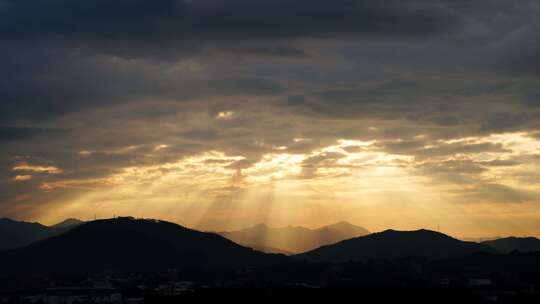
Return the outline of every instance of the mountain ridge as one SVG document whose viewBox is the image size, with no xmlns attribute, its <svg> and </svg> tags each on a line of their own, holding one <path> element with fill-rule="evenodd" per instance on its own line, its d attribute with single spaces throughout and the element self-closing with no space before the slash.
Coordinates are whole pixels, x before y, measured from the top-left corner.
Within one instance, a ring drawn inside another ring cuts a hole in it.
<svg viewBox="0 0 540 304">
<path fill-rule="evenodd" d="M 76 219 L 67 219 L 61 222 L 51 226 L 47 226 L 37 222 L 31 222 L 19 221 L 8 218 L 0 218 L 0 251 L 9 250 L 26 246 L 38 241 L 61 234 L 78 225 L 84 223 L 83 221 Z"/>
<path fill-rule="evenodd" d="M 500 238 L 493 240 L 487 240 L 480 243 L 491 247 L 499 251 L 504 253 L 508 253 L 514 251 L 529 252 L 540 251 L 540 239 L 533 237 L 518 237 L 512 236 L 510 237 Z"/>
<path fill-rule="evenodd" d="M 342 240 L 369 234 L 370 232 L 363 227 L 354 225 L 344 221 L 314 229 L 299 226 L 271 227 L 263 223 L 258 224 L 241 230 L 218 232 L 221 235 L 245 246 L 256 248 L 272 248 L 282 252 L 298 253 L 308 251 L 324 245 L 335 243 Z"/>
<path fill-rule="evenodd" d="M 424 229 L 409 231 L 401 231 L 390 229 L 384 231 L 370 234 L 368 235 L 341 241 L 335 244 L 323 246 L 314 250 L 293 256 L 298 259 L 302 259 L 312 261 L 337 261 L 341 262 L 346 261 L 374 259 L 380 258 L 389 259 L 399 258 L 412 256 L 417 257 L 423 257 L 431 259 L 439 259 L 464 255 L 480 252 L 496 253 L 496 250 L 490 247 L 472 242 L 464 242 L 442 233 Z"/>
<path fill-rule="evenodd" d="M 83 272 L 88 271 L 93 272 L 113 270 L 138 271 L 163 270 L 171 268 L 194 267 L 209 268 L 234 268 L 264 265 L 283 261 L 286 257 L 282 255 L 265 254 L 237 244 L 216 234 L 201 232 L 168 222 L 149 219 L 136 219 L 131 217 L 91 221 L 78 226 L 60 235 L 36 242 L 26 247 L 12 250 L 0 254 L 0 268 L 16 272 L 52 271 Z"/>
<path fill-rule="evenodd" d="M 63 229 L 76 226 L 84 223 L 84 221 L 74 218 L 69 218 L 67 219 L 48 227 L 50 227 L 56 229 Z"/>
</svg>

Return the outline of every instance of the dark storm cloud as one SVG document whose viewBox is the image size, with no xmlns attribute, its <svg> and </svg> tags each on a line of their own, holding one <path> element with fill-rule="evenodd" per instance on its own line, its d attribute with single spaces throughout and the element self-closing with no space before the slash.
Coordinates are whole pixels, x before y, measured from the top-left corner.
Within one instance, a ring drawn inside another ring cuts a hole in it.
<svg viewBox="0 0 540 304">
<path fill-rule="evenodd" d="M 181 134 L 182 137 L 188 139 L 206 141 L 211 141 L 219 138 L 219 134 L 220 133 L 215 130 L 207 129 L 196 129 L 192 130 L 186 131 Z"/>
<path fill-rule="evenodd" d="M 21 118 L 36 120 L 45 119 L 90 108 L 135 101 L 151 98 L 164 99 L 168 98 L 188 100 L 199 97 L 251 94 L 271 95 L 281 92 L 284 88 L 272 80 L 257 77 L 210 75 L 202 79 L 195 77 L 186 78 L 184 74 L 177 72 L 165 73 L 167 66 L 146 64 L 127 60 L 118 60 L 103 56 L 89 56 L 83 53 L 72 52 L 64 48 L 48 47 L 33 43 L 25 43 L 8 46 L 0 50 L 2 71 L 9 76 L 0 78 L 0 118 L 5 121 Z"/>
<path fill-rule="evenodd" d="M 18 1 L 4 0 L 0 12 L 3 18 L 0 24 L 1 33 L 5 36 L 16 38 L 35 38 L 44 35 L 57 35 L 65 37 L 82 35 L 89 38 L 106 39 L 138 36 L 149 39 L 149 35 L 159 33 L 170 19 L 184 15 L 184 1 L 168 0 L 154 1 L 150 2 L 142 0 L 119 0 L 115 1 L 99 0 L 90 2 L 86 1 L 52 0 L 24 0 Z"/>
<path fill-rule="evenodd" d="M 243 52 L 250 54 L 268 56 L 277 56 L 283 57 L 302 58 L 307 57 L 310 55 L 303 50 L 297 48 L 285 46 L 279 46 L 275 47 L 260 47 L 248 49 Z"/>
<path fill-rule="evenodd" d="M 399 111 L 400 115 L 413 112 L 426 107 L 417 101 L 419 94 L 423 94 L 419 82 L 402 79 L 390 79 L 390 80 L 362 87 L 355 87 L 333 88 L 326 90 L 315 92 L 310 96 L 295 95 L 291 96 L 287 99 L 286 104 L 301 111 L 305 111 L 329 117 L 337 117 L 348 118 L 357 117 L 363 113 L 367 115 L 394 115 Z M 389 107 L 395 111 L 388 111 Z"/>
<path fill-rule="evenodd" d="M 185 1 L 180 0 L 136 1 L 121 0 L 117 1 L 29 0 L 3 0 L 0 9 L 0 41 L 4 47 L 0 51 L 0 65 L 4 74 L 12 77 L 0 79 L 0 115 L 2 119 L 32 119 L 53 117 L 92 107 L 150 98 L 187 99 L 215 93 L 221 95 L 268 95 L 280 90 L 280 86 L 271 80 L 242 75 L 235 76 L 222 73 L 187 80 L 177 75 L 163 73 L 163 68 L 150 62 L 132 62 L 131 59 L 175 61 L 196 56 L 203 56 L 209 49 L 248 55 L 305 58 L 308 53 L 288 43 L 289 39 L 341 39 L 345 37 L 398 38 L 413 38 L 437 36 L 455 31 L 461 26 L 461 19 L 449 10 L 423 1 L 387 1 L 383 3 L 361 0 L 322 1 L 248 0 L 217 1 L 213 0 Z"/>
<path fill-rule="evenodd" d="M 316 53 L 328 43 L 346 43 L 340 52 L 354 56 L 358 63 L 355 71 L 342 75 L 349 81 L 384 79 L 388 77 L 370 65 L 379 63 L 385 67 L 406 68 L 405 62 L 414 67 L 421 65 L 447 69 L 465 63 L 473 69 L 486 66 L 485 57 L 493 59 L 494 54 L 506 54 L 508 43 L 495 47 L 495 51 L 472 49 L 465 43 L 450 37 L 461 37 L 476 26 L 490 29 L 481 31 L 488 41 L 483 45 L 490 45 L 507 36 L 511 37 L 516 28 L 523 27 L 531 10 L 528 6 L 499 2 L 485 5 L 488 11 L 506 16 L 503 21 L 492 18 L 482 10 L 483 6 L 461 1 L 426 0 L 396 1 L 340 0 L 336 1 L 314 0 L 233 0 L 229 1 L 207 0 L 114 1 L 22 0 L 3 0 L 0 9 L 0 39 L 7 46 L 0 50 L 0 64 L 4 73 L 15 76 L 0 80 L 1 119 L 31 119 L 52 117 L 94 107 L 146 99 L 171 99 L 180 100 L 206 97 L 210 95 L 244 95 L 267 96 L 292 91 L 289 103 L 303 113 L 324 115 L 332 117 L 357 117 L 363 113 L 391 118 L 404 115 L 445 125 L 454 125 L 465 122 L 457 116 L 439 115 L 450 102 L 440 99 L 441 94 L 465 96 L 499 92 L 504 88 L 479 81 L 460 92 L 429 91 L 429 86 L 403 77 L 395 77 L 376 87 L 366 88 L 335 86 L 344 82 L 334 73 L 277 67 L 285 76 L 265 70 L 266 57 L 301 58 L 314 65 L 316 59 L 311 54 Z M 260 57 L 258 62 L 237 62 L 241 68 L 235 73 L 225 67 L 190 77 L 162 71 L 167 68 L 152 60 L 163 59 L 172 64 L 187 58 L 199 58 L 203 64 L 220 52 Z M 319 81 L 330 87 L 323 91 L 312 89 L 321 87 Z M 382 43 L 383 47 L 373 46 L 362 41 Z M 301 44 L 305 40 L 317 42 L 307 47 Z M 360 51 L 355 53 L 354 42 L 360 43 Z M 456 45 L 439 42 L 447 38 Z M 533 99 L 533 91 L 522 98 Z M 303 89 L 291 87 L 292 82 Z M 519 35 L 513 40 L 522 41 Z"/>
<path fill-rule="evenodd" d="M 457 137 L 475 134 L 487 134 L 539 129 L 538 104 L 534 96 L 536 80 L 511 81 L 504 77 L 494 80 L 486 76 L 476 76 L 470 79 L 468 74 L 457 76 L 463 78 L 444 78 L 444 74 L 435 77 L 429 76 L 421 77 L 393 78 L 386 80 L 365 81 L 355 82 L 354 78 L 348 82 L 340 81 L 337 86 L 333 83 L 319 85 L 323 90 L 314 89 L 311 94 L 299 95 L 290 95 L 283 103 L 299 114 L 323 118 L 346 119 L 377 118 L 386 120 L 405 119 L 421 124 L 424 129 L 431 126 L 428 133 L 440 138 Z M 414 128 L 412 136 L 420 134 L 418 128 Z M 404 133 L 406 129 L 401 128 L 396 131 Z M 451 134 L 444 130 L 452 130 Z"/>
<path fill-rule="evenodd" d="M 525 124 L 531 120 L 538 118 L 538 113 L 509 113 L 499 112 L 491 114 L 481 125 L 480 128 L 482 131 L 495 132 L 499 132 L 510 131 L 518 129 Z"/>
<path fill-rule="evenodd" d="M 534 75 L 538 76 L 540 73 L 540 60 L 538 59 L 540 54 L 540 43 L 537 38 L 540 32 L 540 22 L 535 18 L 533 22 L 523 25 L 518 29 L 508 35 L 507 39 L 504 40 L 500 43 L 503 48 L 501 52 L 501 57 L 498 62 L 498 65 L 504 70 L 516 75 Z M 537 12 L 540 7 L 540 4 L 536 3 Z"/>
<path fill-rule="evenodd" d="M 90 43 L 97 41 L 139 41 L 147 44 L 167 42 L 172 44 L 201 39 L 259 39 L 316 36 L 368 35 L 396 37 L 419 37 L 451 32 L 459 28 L 461 20 L 453 13 L 430 1 L 419 0 L 413 1 L 396 1 L 339 0 L 335 1 L 315 0 L 292 1 L 288 0 L 233 0 L 227 1 L 209 0 L 187 1 L 178 0 L 136 1 L 123 0 L 111 2 L 105 0 L 89 1 L 55 0 L 5 0 L 0 12 L 0 33 L 13 39 L 49 37 L 78 40 L 85 39 Z M 180 41 L 170 41 L 170 39 L 180 39 Z"/>
<path fill-rule="evenodd" d="M 37 128 L 31 127 L 18 127 L 4 126 L 0 126 L 0 142 L 5 142 L 25 140 L 32 139 L 38 136 L 47 135 L 62 134 L 66 132 L 66 130 L 58 129 Z"/>
</svg>

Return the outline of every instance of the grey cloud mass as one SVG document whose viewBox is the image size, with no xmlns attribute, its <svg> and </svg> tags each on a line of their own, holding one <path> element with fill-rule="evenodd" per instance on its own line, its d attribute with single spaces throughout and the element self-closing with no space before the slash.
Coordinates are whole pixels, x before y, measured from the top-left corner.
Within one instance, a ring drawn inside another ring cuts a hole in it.
<svg viewBox="0 0 540 304">
<path fill-rule="evenodd" d="M 248 193 L 249 171 L 266 170 L 269 156 L 282 155 L 280 167 L 292 167 L 287 157 L 303 155 L 297 174 L 301 183 L 340 177 L 384 163 L 399 169 L 400 174 L 413 174 L 426 185 L 443 185 L 448 193 L 460 186 L 462 200 L 524 203 L 540 201 L 536 192 L 522 190 L 516 183 L 538 183 L 540 124 L 540 29 L 540 1 L 470 0 L 141 0 L 0 0 L 0 181 L 0 208 L 34 215 L 33 203 L 44 208 L 63 195 L 71 198 L 105 183 L 110 188 L 126 168 L 173 164 L 184 158 L 220 152 L 233 160 L 214 155 L 202 163 L 221 167 L 214 172 L 233 170 L 234 176 L 218 189 L 201 189 L 201 193 L 219 192 L 219 197 L 231 197 L 224 189 L 237 189 L 236 193 Z M 62 174 L 20 172 L 12 168 L 23 163 L 32 166 L 57 166 Z M 281 178 L 290 178 L 290 172 L 273 176 L 266 186 Z M 59 186 L 53 190 L 43 190 L 43 185 Z M 351 160 L 353 154 L 370 154 Z M 172 171 L 157 167 L 156 172 Z M 341 140 L 353 141 L 346 146 Z"/>
<path fill-rule="evenodd" d="M 514 46 L 532 41 L 519 32 L 538 32 L 532 13 L 537 8 L 535 0 L 517 3 L 486 0 L 487 5 L 477 5 L 467 1 L 369 1 L 365 0 L 315 1 L 250 1 L 244 0 L 222 1 L 209 0 L 189 1 L 174 0 L 146 1 L 62 1 L 58 0 L 22 1 L 4 0 L 0 12 L 0 37 L 6 46 L 0 52 L 0 62 L 4 72 L 15 76 L 0 80 L 2 111 L 4 119 L 32 119 L 66 114 L 83 108 L 144 99 L 189 99 L 210 93 L 232 95 L 269 95 L 289 90 L 296 96 L 306 96 L 305 102 L 291 102 L 295 106 L 339 116 L 343 107 L 347 116 L 354 116 L 366 111 L 378 112 L 384 115 L 406 111 L 413 117 L 424 115 L 426 108 L 438 108 L 452 104 L 463 96 L 485 94 L 504 88 L 505 78 L 494 84 L 476 80 L 473 85 L 442 79 L 439 84 L 412 78 L 406 70 L 446 70 L 449 76 L 461 67 L 472 75 L 492 72 L 508 61 L 512 67 L 519 68 L 519 62 L 513 65 L 511 54 L 534 53 L 534 45 Z M 355 63 L 346 69 L 329 69 L 323 73 L 312 71 L 314 62 L 320 61 L 322 55 L 332 51 Z M 515 100 L 535 104 L 536 80 L 527 87 L 506 89 L 506 93 Z M 304 61 L 290 64 L 285 77 L 265 61 L 268 56 L 299 58 Z M 194 62 L 187 72 L 164 71 L 165 66 L 188 60 Z M 431 121 L 452 122 L 435 114 Z M 477 44 L 460 43 L 464 38 L 481 42 Z M 241 68 L 230 66 L 235 55 Z M 260 56 L 246 63 L 245 56 Z M 527 69 L 535 68 L 531 56 Z M 384 79 L 382 84 L 365 84 Z M 530 57 L 519 55 L 518 62 Z M 433 92 L 432 85 L 441 87 Z M 327 86 L 325 92 L 318 89 Z"/>
<path fill-rule="evenodd" d="M 203 38 L 222 39 L 256 39 L 360 34 L 386 36 L 430 36 L 454 31 L 460 24 L 460 19 L 451 11 L 440 6 L 441 2 L 420 0 L 403 2 L 394 0 L 381 2 L 362 0 L 340 0 L 331 2 L 320 0 L 309 1 L 265 0 L 252 1 L 244 0 L 233 0 L 229 1 L 209 0 L 187 1 L 182 0 L 136 1 L 121 0 L 112 2 L 103 0 L 89 2 L 83 1 L 39 0 L 22 0 L 20 1 L 3 1 L 1 29 L 4 35 L 18 39 L 48 36 L 78 40 L 80 39 L 99 40 L 141 41 L 149 44 L 174 39 L 199 39 Z"/>
</svg>

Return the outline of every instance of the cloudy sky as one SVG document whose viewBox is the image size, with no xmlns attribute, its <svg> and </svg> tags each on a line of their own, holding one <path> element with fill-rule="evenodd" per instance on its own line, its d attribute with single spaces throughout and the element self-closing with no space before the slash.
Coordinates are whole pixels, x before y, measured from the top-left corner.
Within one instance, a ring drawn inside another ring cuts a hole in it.
<svg viewBox="0 0 540 304">
<path fill-rule="evenodd" d="M 216 230 L 235 229 L 263 222 L 276 226 L 290 225 L 319 226 L 344 219 L 372 230 L 430 228 L 457 236 L 540 235 L 540 39 L 540 0 L 153 0 L 0 0 L 0 216 L 51 224 L 69 216 L 84 219 L 128 215 L 166 219 L 199 229 Z"/>
</svg>

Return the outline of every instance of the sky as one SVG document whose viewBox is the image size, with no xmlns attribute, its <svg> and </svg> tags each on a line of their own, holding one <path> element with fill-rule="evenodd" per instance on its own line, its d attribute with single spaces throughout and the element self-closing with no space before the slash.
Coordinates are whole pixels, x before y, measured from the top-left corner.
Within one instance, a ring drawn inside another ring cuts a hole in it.
<svg viewBox="0 0 540 304">
<path fill-rule="evenodd" d="M 124 215 L 168 220 L 206 231 L 238 229 L 263 222 L 275 226 L 297 225 L 316 227 L 344 220 L 377 231 L 390 228 L 407 230 L 425 228 L 463 237 L 540 235 L 540 39 L 540 0 L 384 0 L 115 0 L 0 0 L 0 216 L 52 224 L 70 216 L 86 220 Z"/>
</svg>

